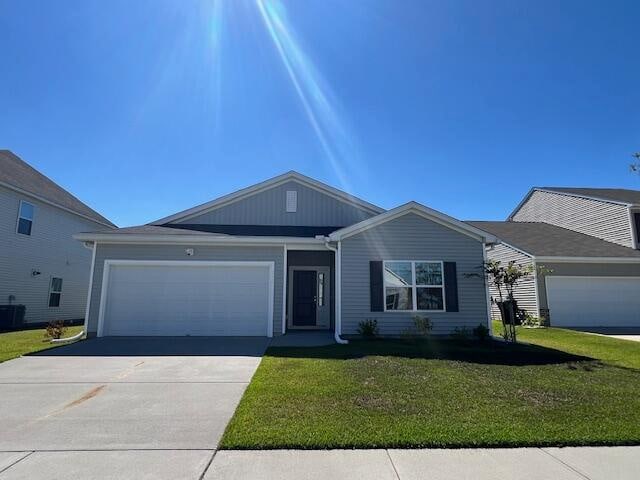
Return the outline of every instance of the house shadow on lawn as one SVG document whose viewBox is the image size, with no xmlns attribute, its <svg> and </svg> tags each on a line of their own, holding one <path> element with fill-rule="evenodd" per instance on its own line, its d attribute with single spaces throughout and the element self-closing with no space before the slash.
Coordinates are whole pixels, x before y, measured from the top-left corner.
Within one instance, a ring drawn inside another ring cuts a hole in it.
<svg viewBox="0 0 640 480">
<path fill-rule="evenodd" d="M 593 358 L 571 354 L 562 351 L 530 344 L 511 344 L 494 340 L 483 342 L 462 342 L 455 340 L 441 339 L 413 340 L 382 339 L 378 340 L 355 340 L 346 345 L 333 345 L 321 347 L 303 348 L 272 347 L 267 350 L 267 355 L 273 357 L 332 359 L 345 360 L 361 358 L 369 356 L 387 356 L 417 359 L 458 361 L 479 364 L 513 366 L 544 365 L 566 364 L 571 369 L 591 370 L 600 367 L 601 363 Z"/>
</svg>

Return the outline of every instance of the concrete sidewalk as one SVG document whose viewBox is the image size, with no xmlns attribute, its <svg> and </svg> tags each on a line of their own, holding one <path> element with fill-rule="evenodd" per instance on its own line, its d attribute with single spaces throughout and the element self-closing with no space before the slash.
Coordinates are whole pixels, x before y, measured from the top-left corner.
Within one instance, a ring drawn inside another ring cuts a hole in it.
<svg viewBox="0 0 640 480">
<path fill-rule="evenodd" d="M 203 479 L 231 480 L 258 479 L 303 480 L 325 479 L 408 480 L 418 479 L 441 480 L 447 479 L 464 480 L 508 480 L 515 479 L 532 480 L 536 479 L 571 480 L 625 480 L 637 479 L 640 471 L 640 447 L 583 447 L 575 448 L 472 449 L 368 450 L 295 451 L 291 450 L 265 451 L 222 451 L 218 452 Z"/>
<path fill-rule="evenodd" d="M 640 447 L 582 447 L 576 448 L 469 449 L 375 450 L 332 450 L 314 451 L 292 450 L 250 451 L 176 450 L 139 450 L 0 452 L 0 480 L 34 479 L 148 479 L 235 480 L 254 479 L 305 480 L 326 479 L 407 480 L 418 479 L 441 480 L 447 479 L 464 480 L 549 480 L 636 480 L 640 471 Z"/>
</svg>

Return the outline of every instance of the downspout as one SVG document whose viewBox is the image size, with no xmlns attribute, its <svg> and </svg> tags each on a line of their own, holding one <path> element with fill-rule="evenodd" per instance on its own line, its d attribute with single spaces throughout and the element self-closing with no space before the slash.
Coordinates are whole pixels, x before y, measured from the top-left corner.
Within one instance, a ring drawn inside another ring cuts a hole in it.
<svg viewBox="0 0 640 480">
<path fill-rule="evenodd" d="M 482 245 L 483 253 L 483 266 L 482 270 L 483 274 L 483 279 L 485 286 L 485 294 L 487 307 L 488 327 L 490 337 L 493 337 L 493 332 L 492 309 L 491 298 L 488 277 L 485 271 L 486 266 L 487 262 L 487 247 L 493 248 L 494 244 L 490 245 L 483 241 Z"/>
<path fill-rule="evenodd" d="M 341 329 L 341 242 L 337 241 L 337 248 L 331 245 L 330 245 L 328 237 L 325 237 L 325 247 L 335 253 L 335 267 L 336 271 L 335 278 L 336 276 L 335 285 L 335 317 L 334 338 L 337 344 L 349 344 L 348 340 L 343 339 L 340 337 Z"/>
</svg>

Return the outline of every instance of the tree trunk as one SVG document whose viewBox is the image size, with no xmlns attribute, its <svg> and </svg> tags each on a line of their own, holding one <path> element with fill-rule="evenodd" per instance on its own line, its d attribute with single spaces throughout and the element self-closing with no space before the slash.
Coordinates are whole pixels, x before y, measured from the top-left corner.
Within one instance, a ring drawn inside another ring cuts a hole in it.
<svg viewBox="0 0 640 480">
<path fill-rule="evenodd" d="M 516 342 L 516 318 L 517 302 L 514 300 L 506 300 L 502 302 L 497 302 L 501 315 L 504 333 L 504 339 L 510 342 Z"/>
</svg>

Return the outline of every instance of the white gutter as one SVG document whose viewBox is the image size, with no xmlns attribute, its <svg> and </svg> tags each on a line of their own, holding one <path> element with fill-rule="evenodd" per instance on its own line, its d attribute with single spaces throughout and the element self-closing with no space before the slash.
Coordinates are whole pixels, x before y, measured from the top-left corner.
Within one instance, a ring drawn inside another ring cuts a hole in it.
<svg viewBox="0 0 640 480">
<path fill-rule="evenodd" d="M 631 264 L 636 264 L 640 263 L 640 256 L 636 257 L 582 257 L 540 256 L 536 256 L 532 259 L 537 262 L 560 263 L 601 263 L 624 264 L 626 263 Z"/>
<path fill-rule="evenodd" d="M 140 243 L 148 244 L 152 243 L 157 244 L 250 244 L 275 245 L 282 245 L 286 243 L 301 244 L 309 244 L 322 245 L 322 241 L 315 238 L 299 237 L 243 236 L 224 236 L 201 234 L 153 234 L 99 233 L 80 233 L 73 235 L 74 239 L 81 241 L 97 241 L 112 244 L 119 243 L 123 244 Z"/>
<path fill-rule="evenodd" d="M 341 330 L 341 242 L 337 241 L 337 248 L 329 244 L 328 237 L 325 237 L 325 247 L 334 252 L 335 256 L 336 277 L 335 286 L 335 315 L 334 338 L 337 344 L 348 344 L 350 341 L 340 338 Z"/>
<path fill-rule="evenodd" d="M 486 306 L 487 310 L 489 335 L 493 338 L 493 331 L 491 309 L 491 300 L 488 277 L 484 270 L 487 263 L 487 244 L 483 242 L 483 279 L 485 286 Z"/>
</svg>

